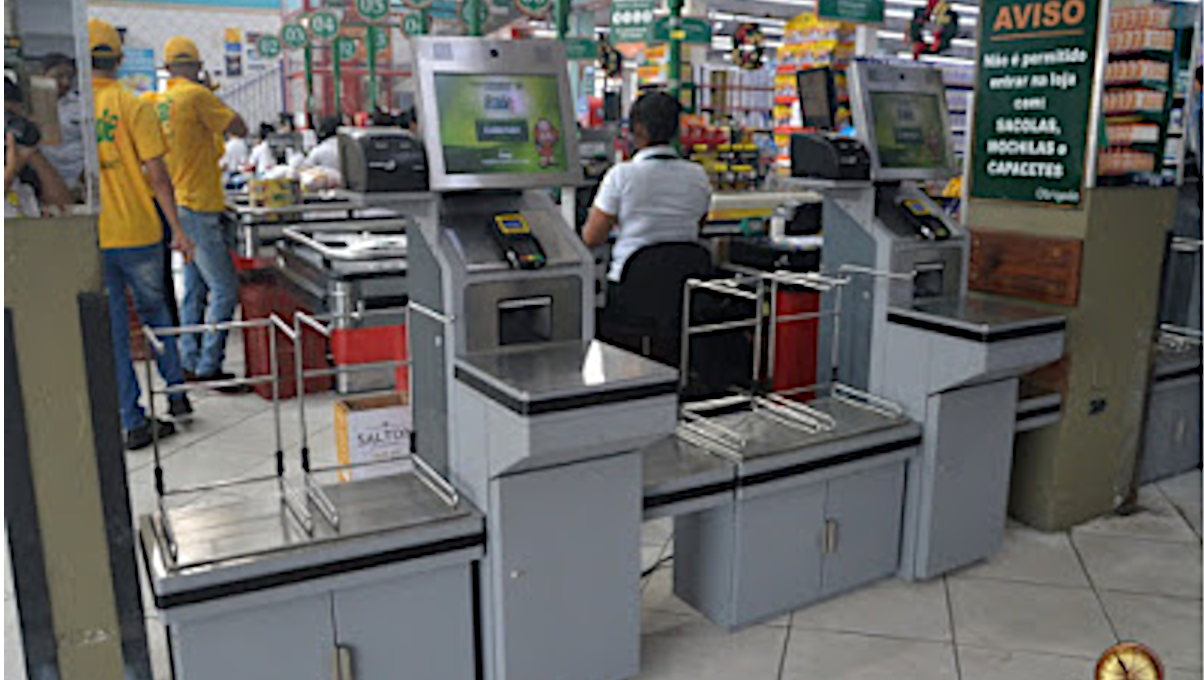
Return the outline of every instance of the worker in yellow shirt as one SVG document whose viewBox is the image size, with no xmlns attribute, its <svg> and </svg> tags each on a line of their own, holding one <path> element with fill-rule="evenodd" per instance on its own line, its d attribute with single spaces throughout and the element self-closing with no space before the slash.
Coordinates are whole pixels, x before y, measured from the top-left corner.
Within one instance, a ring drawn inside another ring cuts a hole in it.
<svg viewBox="0 0 1204 680">
<path fill-rule="evenodd" d="M 115 80 L 122 55 L 120 36 L 110 24 L 93 18 L 89 22 L 97 144 L 100 167 L 100 188 L 99 243 L 103 258 L 103 274 L 108 297 L 121 419 L 127 447 L 132 450 L 147 447 L 155 437 L 163 438 L 175 432 L 172 422 L 148 420 L 139 404 L 140 390 L 131 364 L 128 314 L 125 291 L 128 286 L 142 322 L 154 327 L 171 326 L 162 271 L 167 254 L 163 246 L 161 226 L 153 201 L 157 199 L 172 232 L 171 247 L 183 252 L 190 260 L 194 246 L 179 222 L 170 175 L 162 158 L 167 148 L 152 108 Z M 169 386 L 182 385 L 184 378 L 173 338 L 164 338 L 162 351 L 156 356 L 160 372 Z M 185 393 L 169 396 L 169 414 L 178 419 L 193 412 Z"/>
<path fill-rule="evenodd" d="M 168 143 L 167 163 L 177 194 L 183 228 L 196 244 L 196 257 L 185 268 L 185 293 L 180 316 L 182 325 L 229 322 L 232 318 L 238 301 L 238 281 L 221 222 L 221 215 L 225 207 L 220 163 L 223 153 L 223 135 L 245 136 L 247 126 L 238 114 L 223 103 L 201 79 L 202 63 L 196 45 L 186 37 L 169 38 L 164 49 L 166 68 L 170 75 L 166 91 L 155 95 L 156 109 Z M 181 335 L 180 342 L 181 361 L 187 377 L 193 380 L 221 380 L 235 377 L 223 371 L 227 330 Z M 246 387 L 223 387 L 222 391 L 242 391 Z"/>
</svg>

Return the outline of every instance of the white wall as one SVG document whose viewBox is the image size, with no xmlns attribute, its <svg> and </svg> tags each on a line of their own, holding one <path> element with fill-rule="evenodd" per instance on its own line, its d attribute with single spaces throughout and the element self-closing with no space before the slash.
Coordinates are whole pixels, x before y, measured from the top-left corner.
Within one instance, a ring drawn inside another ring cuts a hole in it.
<svg viewBox="0 0 1204 680">
<path fill-rule="evenodd" d="M 251 44 L 247 40 L 247 32 L 270 32 L 278 34 L 281 24 L 280 11 L 276 9 L 254 9 L 116 1 L 89 3 L 88 15 L 105 20 L 124 31 L 125 46 L 154 49 L 157 65 L 163 62 L 163 47 L 168 38 L 177 35 L 187 36 L 196 43 L 206 67 L 220 87 L 217 94 L 238 111 L 253 129 L 262 121 L 273 121 L 282 109 L 282 89 L 278 61 L 250 61 Z M 242 30 L 242 75 L 234 78 L 226 74 L 224 32 L 228 27 Z"/>
</svg>

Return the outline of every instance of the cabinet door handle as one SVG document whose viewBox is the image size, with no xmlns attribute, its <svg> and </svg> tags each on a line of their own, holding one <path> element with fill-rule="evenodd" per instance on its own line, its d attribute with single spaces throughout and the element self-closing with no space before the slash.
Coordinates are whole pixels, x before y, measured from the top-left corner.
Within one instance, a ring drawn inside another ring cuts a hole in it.
<svg viewBox="0 0 1204 680">
<path fill-rule="evenodd" d="M 835 553 L 837 546 L 838 525 L 836 520 L 832 519 L 825 520 L 824 552 L 828 554 Z"/>
<path fill-rule="evenodd" d="M 334 672 L 334 680 L 354 680 L 352 652 L 352 648 L 345 645 L 335 645 Z"/>
</svg>

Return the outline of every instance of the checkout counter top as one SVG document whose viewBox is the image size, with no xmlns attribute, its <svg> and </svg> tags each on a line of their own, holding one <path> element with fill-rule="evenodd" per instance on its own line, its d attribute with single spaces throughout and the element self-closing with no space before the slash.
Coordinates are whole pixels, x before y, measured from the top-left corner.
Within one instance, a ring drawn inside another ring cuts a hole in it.
<svg viewBox="0 0 1204 680">
<path fill-rule="evenodd" d="M 921 299 L 909 305 L 890 306 L 888 313 L 888 321 L 981 342 L 1014 339 L 1064 330 L 1066 324 L 1064 315 L 1044 311 L 1032 306 L 1002 301 L 975 294 L 957 298 Z"/>
<path fill-rule="evenodd" d="M 836 427 L 816 432 L 809 432 L 782 424 L 773 419 L 761 416 L 754 412 L 739 412 L 712 417 L 713 421 L 739 433 L 747 439 L 747 444 L 739 454 L 739 462 L 748 463 L 754 460 L 806 449 L 806 460 L 819 460 L 831 454 L 824 445 L 849 440 L 878 431 L 914 424 L 904 415 L 888 415 L 880 411 L 855 405 L 838 398 L 821 397 L 805 403 L 810 407 L 833 418 Z"/>
<path fill-rule="evenodd" d="M 167 522 L 176 541 L 176 556 L 172 560 L 164 544 L 162 519 L 145 515 L 141 520 L 141 542 L 147 558 L 157 607 L 164 608 L 220 598 L 226 590 L 244 588 L 263 579 L 274 579 L 272 587 L 279 586 L 280 575 L 297 574 L 300 581 L 306 570 L 352 571 L 359 560 L 386 552 L 400 559 L 438 552 L 435 548 L 454 550 L 482 544 L 483 516 L 463 499 L 451 504 L 415 473 L 404 473 L 351 482 L 329 484 L 322 487 L 338 514 L 340 525 L 336 528 L 314 512 L 312 534 L 306 532 L 285 507 L 275 481 L 250 483 L 243 489 L 245 497 L 220 504 L 186 506 L 168 511 Z"/>
<path fill-rule="evenodd" d="M 492 397 L 512 410 L 528 415 L 676 393 L 678 382 L 677 370 L 599 341 L 593 340 L 586 343 L 572 341 L 525 348 L 471 354 L 458 359 L 455 371 L 457 379 Z"/>
</svg>

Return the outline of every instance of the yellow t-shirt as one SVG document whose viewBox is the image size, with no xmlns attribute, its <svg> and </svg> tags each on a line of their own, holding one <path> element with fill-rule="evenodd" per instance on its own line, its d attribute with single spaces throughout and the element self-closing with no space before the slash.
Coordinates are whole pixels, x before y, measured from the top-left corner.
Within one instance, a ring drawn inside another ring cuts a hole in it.
<svg viewBox="0 0 1204 680">
<path fill-rule="evenodd" d="M 143 163 L 162 156 L 166 151 L 166 144 L 153 109 L 115 80 L 94 75 L 93 85 L 96 132 L 100 165 L 101 205 L 99 220 L 99 242 L 102 249 L 142 247 L 163 241 L 162 227 L 154 205 L 151 190 L 143 173 Z"/>
<path fill-rule="evenodd" d="M 168 81 L 168 91 L 155 95 L 155 106 L 168 143 L 167 163 L 171 173 L 177 202 L 181 206 L 197 212 L 221 212 L 225 206 L 219 163 L 223 152 L 222 135 L 236 114 L 228 107 L 207 87 L 183 78 L 174 78 Z"/>
</svg>

